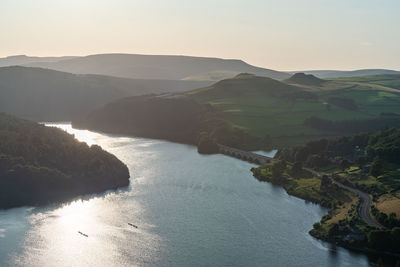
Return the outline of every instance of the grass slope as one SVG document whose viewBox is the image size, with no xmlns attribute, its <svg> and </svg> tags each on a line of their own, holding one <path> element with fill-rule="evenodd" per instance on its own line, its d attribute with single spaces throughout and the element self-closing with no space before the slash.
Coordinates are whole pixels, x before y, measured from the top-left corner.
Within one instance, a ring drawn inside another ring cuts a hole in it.
<svg viewBox="0 0 400 267">
<path fill-rule="evenodd" d="M 400 74 L 396 74 L 398 75 L 381 75 L 365 76 L 357 77 L 341 78 L 335 79 L 336 81 L 355 82 L 362 83 L 362 84 L 366 83 L 369 84 L 380 85 L 384 87 L 387 87 L 400 90 Z"/>
<path fill-rule="evenodd" d="M 380 87 L 374 84 L 356 85 L 352 82 L 342 81 L 326 81 L 315 78 L 311 84 L 308 79 L 305 83 L 295 83 L 294 81 L 300 82 L 297 76 L 290 80 L 290 84 L 250 75 L 239 75 L 237 77 L 219 82 L 212 86 L 188 92 L 186 93 L 200 102 L 209 104 L 218 111 L 221 117 L 235 127 L 245 130 L 251 135 L 260 136 L 271 135 L 278 146 L 286 146 L 323 136 L 339 135 L 334 132 L 312 128 L 304 125 L 304 120 L 313 116 L 317 116 L 322 119 L 335 121 L 352 120 L 359 120 L 377 118 L 383 113 L 400 113 L 400 94 L 393 90 Z M 338 105 L 328 104 L 332 98 L 341 98 L 354 101 L 358 109 L 354 110 Z M 295 99 L 286 97 L 290 93 L 306 91 L 314 94 L 318 98 L 310 98 L 299 96 Z"/>
<path fill-rule="evenodd" d="M 96 75 L 78 75 L 46 69 L 14 66 L 0 68 L 0 112 L 6 112 L 19 116 L 36 120 L 70 120 L 82 116 L 92 109 L 99 107 L 109 102 L 123 97 L 153 93 L 158 93 L 167 91 L 184 90 L 201 86 L 207 85 L 209 82 L 182 81 L 146 80 L 142 79 L 138 80 Z"/>
<path fill-rule="evenodd" d="M 313 75 L 319 78 L 326 79 L 336 78 L 343 77 L 349 77 L 368 76 L 373 75 L 394 74 L 400 74 L 400 72 L 398 71 L 386 69 L 361 69 L 359 70 L 350 71 L 330 70 L 318 70 L 300 71 L 302 72 Z M 288 73 L 294 74 L 297 72 L 290 72 Z"/>
<path fill-rule="evenodd" d="M 278 148 L 306 142 L 320 137 L 346 135 L 366 130 L 376 130 L 382 127 L 400 125 L 400 94 L 394 88 L 385 88 L 372 84 L 359 85 L 352 82 L 321 80 L 317 78 L 303 75 L 299 79 L 298 75 L 290 79 L 290 83 L 277 81 L 269 78 L 244 73 L 231 78 L 220 81 L 210 86 L 179 94 L 169 94 L 154 96 L 147 98 L 134 97 L 128 101 L 118 101 L 92 112 L 90 116 L 82 120 L 81 128 L 88 126 L 92 129 L 103 130 L 99 125 L 107 126 L 107 131 L 115 132 L 110 125 L 124 133 L 138 134 L 143 136 L 154 137 L 157 133 L 161 139 L 168 132 L 168 140 L 189 142 L 180 135 L 188 128 L 195 126 L 190 135 L 190 143 L 194 143 L 200 131 L 207 131 L 216 138 L 219 142 L 248 149 L 253 148 L 258 149 L 257 145 L 269 143 Z M 165 106 L 171 102 L 171 98 L 193 103 L 189 105 L 178 105 L 179 109 L 174 113 L 163 111 L 156 105 Z M 185 118 L 191 114 L 197 114 L 194 118 L 187 120 L 187 126 L 178 125 L 173 130 L 169 124 L 160 121 L 163 116 L 165 121 L 171 121 L 171 126 L 176 119 L 175 116 Z M 138 123 L 140 115 L 145 119 L 146 123 Z M 192 112 L 192 109 L 201 110 L 201 112 Z M 151 128 L 151 134 L 145 132 Z M 127 116 L 126 120 L 118 121 Z M 173 137 L 174 130 L 177 138 Z M 246 146 L 251 142 L 252 146 Z"/>
</svg>

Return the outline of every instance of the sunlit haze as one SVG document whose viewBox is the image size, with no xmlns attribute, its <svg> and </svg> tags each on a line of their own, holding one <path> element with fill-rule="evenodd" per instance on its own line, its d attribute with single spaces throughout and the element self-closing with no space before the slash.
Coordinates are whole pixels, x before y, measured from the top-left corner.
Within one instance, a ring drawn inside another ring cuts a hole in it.
<svg viewBox="0 0 400 267">
<path fill-rule="evenodd" d="M 400 101 L 400 0 L 76 0 L 0 0 L 0 267 L 7 266 L 189 266 L 311 266 L 400 266 Z"/>
<path fill-rule="evenodd" d="M 394 0 L 310 0 L 306 1 L 296 0 L 273 1 L 269 0 L 192 1 L 184 0 L 155 1 L 122 0 L 2 0 L 0 4 L 0 57 L 21 54 L 37 56 L 85 55 L 103 53 L 173 54 L 241 59 L 253 65 L 280 70 L 383 68 L 400 69 L 398 60 L 400 56 L 400 35 L 398 30 L 400 1 Z"/>
</svg>

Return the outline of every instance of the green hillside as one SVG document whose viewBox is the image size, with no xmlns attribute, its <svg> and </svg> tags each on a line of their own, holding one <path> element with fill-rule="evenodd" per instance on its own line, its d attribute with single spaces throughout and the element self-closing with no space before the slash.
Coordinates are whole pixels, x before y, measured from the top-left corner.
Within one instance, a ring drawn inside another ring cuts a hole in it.
<svg viewBox="0 0 400 267">
<path fill-rule="evenodd" d="M 316 70 L 300 71 L 306 74 L 310 74 L 322 79 L 329 79 L 347 77 L 353 77 L 366 76 L 377 75 L 396 74 L 400 74 L 400 72 L 398 71 L 387 69 L 361 69 L 357 70 L 348 71 L 338 70 Z M 295 74 L 297 72 L 288 72 L 291 74 Z"/>
<path fill-rule="evenodd" d="M 380 75 L 364 76 L 356 77 L 340 78 L 334 79 L 338 81 L 350 82 L 354 82 L 363 84 L 364 83 L 370 84 L 379 85 L 395 89 L 399 89 L 400 91 L 400 75 L 398 74 L 395 74 L 391 75 Z"/>
<path fill-rule="evenodd" d="M 327 136 L 349 135 L 359 132 L 377 130 L 384 127 L 400 125 L 400 95 L 397 90 L 370 83 L 360 84 L 354 84 L 354 82 L 322 80 L 308 75 L 296 75 L 287 81 L 283 82 L 250 74 L 240 74 L 232 78 L 220 81 L 211 86 L 190 91 L 182 94 L 152 96 L 158 100 L 141 108 L 139 104 L 143 99 L 133 97 L 127 105 L 125 101 L 118 101 L 92 112 L 90 116 L 81 120 L 81 127 L 90 126 L 91 129 L 104 130 L 95 122 L 100 120 L 105 121 L 113 125 L 113 129 L 127 129 L 129 124 L 131 134 L 145 132 L 150 125 L 142 124 L 134 127 L 131 120 L 120 122 L 116 119 L 125 116 L 145 116 L 146 121 L 157 121 L 163 116 L 163 112 L 159 112 L 157 105 L 164 102 L 170 102 L 171 97 L 192 101 L 192 105 L 187 105 L 186 109 L 181 109 L 171 117 L 165 117 L 166 122 L 175 116 L 188 116 L 190 110 L 200 105 L 208 112 L 200 114 L 201 119 L 195 118 L 188 120 L 187 127 L 197 124 L 197 131 L 193 131 L 190 137 L 193 143 L 202 131 L 208 131 L 218 142 L 247 149 L 267 147 L 267 143 L 275 147 L 282 147 L 305 142 L 314 139 Z M 152 137 L 156 131 L 160 133 L 169 128 L 168 124 L 156 123 L 152 127 L 152 135 L 146 135 Z M 178 134 L 187 128 L 175 127 Z M 173 140 L 172 134 L 166 139 Z M 110 113 L 110 105 L 114 109 Z M 177 141 L 184 138 L 174 138 Z M 114 114 L 110 119 L 109 114 Z"/>
<path fill-rule="evenodd" d="M 298 84 L 292 82 L 296 79 L 289 79 L 290 85 L 265 78 L 248 75 L 244 77 L 238 76 L 232 79 L 225 80 L 206 88 L 196 90 L 186 93 L 200 102 L 209 104 L 218 111 L 220 115 L 234 127 L 238 127 L 252 135 L 259 136 L 271 135 L 277 145 L 288 145 L 321 136 L 336 135 L 340 133 L 304 125 L 305 120 L 313 116 L 326 120 L 340 121 L 345 120 L 359 120 L 379 118 L 382 113 L 400 113 L 400 95 L 390 90 L 385 90 L 370 84 L 366 85 L 356 85 L 344 82 L 328 81 L 320 84 L 320 79 L 315 78 L 312 86 L 309 82 Z"/>
<path fill-rule="evenodd" d="M 73 126 L 103 131 L 111 133 L 126 134 L 145 137 L 165 139 L 185 143 L 195 144 L 197 141 L 197 136 L 201 129 L 203 120 L 206 118 L 208 112 L 207 106 L 201 105 L 189 98 L 183 95 L 150 95 L 125 98 L 110 103 L 99 109 L 93 111 L 89 115 L 78 120 L 73 121 Z"/>
<path fill-rule="evenodd" d="M 46 69 L 21 67 L 19 66 L 0 68 L 0 112 L 5 112 L 22 117 L 40 121 L 68 121 L 83 116 L 91 110 L 99 107 L 111 101 L 128 96 L 139 95 L 172 91 L 179 91 L 186 90 L 208 85 L 208 82 L 161 80 L 129 79 L 97 75 L 79 75 Z"/>
<path fill-rule="evenodd" d="M 325 80 L 315 77 L 314 75 L 301 73 L 296 73 L 288 79 L 285 80 L 286 83 L 293 84 L 307 85 L 316 86 L 320 86 L 325 82 L 327 82 Z"/>
</svg>

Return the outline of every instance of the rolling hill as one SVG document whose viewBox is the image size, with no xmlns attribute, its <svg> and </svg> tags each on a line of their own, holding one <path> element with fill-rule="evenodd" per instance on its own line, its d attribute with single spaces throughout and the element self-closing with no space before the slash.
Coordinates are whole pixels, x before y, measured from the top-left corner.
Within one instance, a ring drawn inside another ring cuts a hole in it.
<svg viewBox="0 0 400 267">
<path fill-rule="evenodd" d="M 261 77 L 250 74 L 239 74 L 233 78 L 220 81 L 211 86 L 183 93 L 130 97 L 114 101 L 89 113 L 86 117 L 73 121 L 74 127 L 87 128 L 112 133 L 119 133 L 154 138 L 165 139 L 178 142 L 196 144 L 198 137 L 202 131 L 213 132 L 222 141 L 228 133 L 239 140 L 234 141 L 237 146 L 242 138 L 246 138 L 239 128 L 232 132 L 228 122 L 216 113 L 220 112 L 208 102 L 229 97 L 243 98 L 241 97 L 264 98 L 269 97 L 287 99 L 295 92 L 302 92 L 302 89 L 265 77 Z M 232 145 L 232 141 L 228 138 L 223 141 Z M 250 140 L 255 143 L 262 140 Z M 251 141 L 247 140 L 244 145 Z"/>
<path fill-rule="evenodd" d="M 117 100 L 91 112 L 86 117 L 73 121 L 73 127 L 85 128 L 113 133 L 120 133 L 155 138 L 165 139 L 178 142 L 196 144 L 201 132 L 208 132 L 221 143 L 229 145 L 245 147 L 246 149 L 265 148 L 271 145 L 269 138 L 265 138 L 265 135 L 257 136 L 248 134 L 246 129 L 238 125 L 230 118 L 226 116 L 227 112 L 234 112 L 235 108 L 226 110 L 223 103 L 229 99 L 239 102 L 251 99 L 251 101 L 270 99 L 282 101 L 289 101 L 295 96 L 304 94 L 303 99 L 314 93 L 306 92 L 301 88 L 283 83 L 273 79 L 244 73 L 231 78 L 218 82 L 211 86 L 182 93 L 133 97 Z"/>
<path fill-rule="evenodd" d="M 335 70 L 314 70 L 289 72 L 287 73 L 294 74 L 300 72 L 313 75 L 319 78 L 326 79 L 334 78 L 347 77 L 369 76 L 372 75 L 394 74 L 400 74 L 400 71 L 391 70 L 387 69 L 362 69 L 358 70 L 349 71 Z"/>
<path fill-rule="evenodd" d="M 240 60 L 232 60 L 215 58 L 180 56 L 156 55 L 120 54 L 99 54 L 52 62 L 39 62 L 27 64 L 27 66 L 45 68 L 78 74 L 96 74 L 138 79 L 153 79 L 176 80 L 207 80 L 215 81 L 234 76 L 239 73 L 246 72 L 281 80 L 289 77 L 289 74 L 282 72 L 256 67 L 248 64 Z"/>
<path fill-rule="evenodd" d="M 149 105 L 138 105 L 142 100 L 137 97 L 115 102 L 91 112 L 89 116 L 79 121 L 79 127 L 92 129 L 109 131 L 111 128 L 122 133 L 152 137 L 156 134 L 161 133 L 170 128 L 168 124 L 156 122 L 162 120 L 169 121 L 176 116 L 186 116 L 192 113 L 193 109 L 207 111 L 197 113 L 196 117 L 187 120 L 187 124 L 177 125 L 174 129 L 177 133 L 195 125 L 196 131 L 192 131 L 190 143 L 194 143 L 201 131 L 207 132 L 220 143 L 247 149 L 266 147 L 268 143 L 276 147 L 285 147 L 322 137 L 347 135 L 359 132 L 377 130 L 384 127 L 400 125 L 400 95 L 397 90 L 368 83 L 362 85 L 343 81 L 320 81 L 320 79 L 311 76 L 311 80 L 321 82 L 321 85 L 307 85 L 291 82 L 295 81 L 304 83 L 303 79 L 298 80 L 298 74 L 290 79 L 291 83 L 277 81 L 269 78 L 246 74 L 240 74 L 232 78 L 224 80 L 207 87 L 173 95 L 169 94 L 154 96 Z M 181 109 L 167 117 L 159 109 L 163 102 L 169 102 L 171 97 L 187 101 L 191 101 L 192 105 L 181 105 Z M 146 121 L 152 121 L 151 129 L 147 124 L 134 124 L 130 118 L 138 114 L 146 114 Z M 188 142 L 177 135 L 173 138 L 171 134 L 167 139 L 175 141 Z M 127 117 L 122 123 L 117 123 L 116 118 Z M 113 127 L 102 127 L 112 123 Z M 151 134 L 145 132 L 150 129 Z M 156 138 L 164 138 L 160 135 Z"/>
<path fill-rule="evenodd" d="M 232 78 L 226 79 L 218 82 L 208 87 L 198 89 L 187 92 L 187 94 L 197 99 L 207 100 L 214 100 L 227 97 L 234 97 L 259 96 L 279 96 L 290 93 L 299 88 L 286 84 L 270 78 L 258 76 L 246 73 L 242 73 Z"/>
<path fill-rule="evenodd" d="M 250 73 L 260 76 L 268 77 L 279 80 L 287 79 L 292 75 L 299 72 L 312 75 L 322 79 L 328 79 L 346 77 L 368 76 L 373 75 L 400 74 L 400 71 L 385 69 L 363 69 L 350 71 L 334 70 L 319 70 L 293 71 L 285 72 L 262 68 L 250 65 L 241 60 L 185 56 L 158 55 L 123 54 L 114 53 L 110 54 L 100 54 L 84 56 L 42 57 L 34 57 L 23 55 L 11 56 L 0 59 L 0 67 L 17 65 L 52 69 L 60 71 L 78 74 L 94 74 L 139 79 L 185 80 L 200 81 L 217 81 L 233 77 L 240 73 Z"/>
<path fill-rule="evenodd" d="M 5 112 L 26 118 L 37 120 L 58 121 L 62 120 L 67 121 L 82 116 L 92 109 L 99 107 L 113 100 L 120 98 L 129 96 L 163 92 L 185 90 L 202 86 L 209 84 L 208 82 L 159 80 L 129 79 L 95 75 L 79 75 L 46 69 L 14 66 L 0 68 L 0 112 Z"/>
<path fill-rule="evenodd" d="M 285 80 L 286 83 L 293 84 L 308 85 L 315 86 L 319 86 L 326 81 L 322 79 L 320 79 L 311 74 L 300 73 L 296 73 L 288 79 Z"/>
<path fill-rule="evenodd" d="M 395 89 L 400 90 L 400 74 L 387 74 L 385 75 L 378 75 L 366 76 L 356 77 L 338 78 L 334 81 L 353 82 L 359 84 L 372 84 Z"/>
<path fill-rule="evenodd" d="M 165 94 L 167 95 L 139 96 L 119 99 L 89 113 L 89 115 L 72 122 L 74 127 L 96 130 L 111 133 L 132 135 L 150 138 L 157 138 L 184 143 L 195 144 L 202 126 L 202 122 L 208 111 L 208 107 L 200 104 L 183 95 Z"/>
</svg>

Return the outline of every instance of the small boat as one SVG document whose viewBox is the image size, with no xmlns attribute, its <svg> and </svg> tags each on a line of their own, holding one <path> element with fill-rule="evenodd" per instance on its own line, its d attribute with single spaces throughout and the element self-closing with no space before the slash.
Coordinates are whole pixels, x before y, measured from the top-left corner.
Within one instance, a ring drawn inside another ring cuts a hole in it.
<svg viewBox="0 0 400 267">
<path fill-rule="evenodd" d="M 131 223 L 129 223 L 127 224 L 133 227 L 137 228 L 139 227 Z"/>
<path fill-rule="evenodd" d="M 78 233 L 86 237 L 88 237 L 88 235 L 83 233 L 80 231 L 78 231 Z"/>
</svg>

